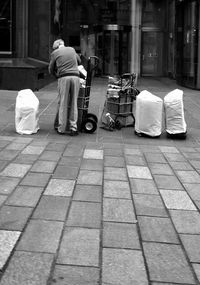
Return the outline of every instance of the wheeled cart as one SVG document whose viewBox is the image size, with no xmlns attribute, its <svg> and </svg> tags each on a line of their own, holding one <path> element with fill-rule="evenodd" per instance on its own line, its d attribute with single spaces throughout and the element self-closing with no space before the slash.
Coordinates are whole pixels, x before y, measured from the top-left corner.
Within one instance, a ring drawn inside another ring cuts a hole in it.
<svg viewBox="0 0 200 285">
<path fill-rule="evenodd" d="M 87 76 L 84 85 L 80 85 L 80 87 L 77 104 L 78 104 L 78 118 L 77 125 L 78 131 L 84 131 L 87 133 L 94 133 L 97 128 L 98 119 L 96 115 L 88 112 L 90 95 L 91 85 L 93 74 L 95 70 L 98 65 L 99 61 L 98 57 L 94 56 L 92 56 L 87 59 L 85 68 L 87 72 Z M 56 117 L 54 123 L 54 128 L 57 129 L 58 125 L 58 114 L 57 112 Z"/>
</svg>

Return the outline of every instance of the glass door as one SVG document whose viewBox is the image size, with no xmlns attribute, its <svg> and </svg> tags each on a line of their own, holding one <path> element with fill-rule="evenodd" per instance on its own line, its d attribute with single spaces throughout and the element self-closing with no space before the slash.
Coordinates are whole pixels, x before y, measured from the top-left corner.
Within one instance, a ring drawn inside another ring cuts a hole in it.
<svg viewBox="0 0 200 285">
<path fill-rule="evenodd" d="M 104 74 L 114 75 L 118 74 L 119 64 L 119 32 L 117 31 L 105 31 L 104 34 Z"/>
<path fill-rule="evenodd" d="M 1 37 L 0 46 L 0 54 L 11 54 L 12 50 L 12 1 L 10 0 L 3 0 L 5 1 L 0 1 L 0 39 Z"/>
<path fill-rule="evenodd" d="M 142 47 L 141 72 L 142 76 L 162 76 L 163 74 L 163 33 L 158 31 L 152 31 L 154 30 L 150 31 L 143 31 L 142 34 Z"/>
</svg>

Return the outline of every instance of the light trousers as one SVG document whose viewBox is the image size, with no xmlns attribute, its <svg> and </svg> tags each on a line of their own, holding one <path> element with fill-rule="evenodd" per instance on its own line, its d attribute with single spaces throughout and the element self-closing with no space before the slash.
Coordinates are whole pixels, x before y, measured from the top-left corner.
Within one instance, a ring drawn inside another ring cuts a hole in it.
<svg viewBox="0 0 200 285">
<path fill-rule="evenodd" d="M 80 78 L 76 76 L 66 76 L 58 79 L 58 92 L 59 96 L 58 107 L 58 131 L 62 133 L 66 131 L 68 128 L 75 131 L 77 130 L 78 110 L 77 103 L 80 86 Z"/>
</svg>

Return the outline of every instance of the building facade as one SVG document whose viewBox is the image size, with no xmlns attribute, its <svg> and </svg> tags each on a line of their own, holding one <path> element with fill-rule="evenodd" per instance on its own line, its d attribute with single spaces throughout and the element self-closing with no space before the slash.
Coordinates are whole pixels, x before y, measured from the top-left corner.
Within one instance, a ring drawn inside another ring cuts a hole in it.
<svg viewBox="0 0 200 285">
<path fill-rule="evenodd" d="M 74 46 L 77 51 L 86 57 L 93 55 L 99 56 L 100 62 L 96 75 L 119 75 L 126 72 L 135 72 L 140 76 L 165 76 L 175 79 L 179 84 L 200 90 L 200 5 L 198 0 L 41 0 L 5 0 L 0 6 L 0 35 L 4 40 L 0 42 L 0 84 L 2 85 L 7 72 L 18 65 L 22 69 L 23 64 L 33 68 L 36 72 L 36 80 L 43 80 L 46 75 L 44 71 L 48 64 L 52 44 L 55 39 L 62 37 L 68 45 Z"/>
</svg>

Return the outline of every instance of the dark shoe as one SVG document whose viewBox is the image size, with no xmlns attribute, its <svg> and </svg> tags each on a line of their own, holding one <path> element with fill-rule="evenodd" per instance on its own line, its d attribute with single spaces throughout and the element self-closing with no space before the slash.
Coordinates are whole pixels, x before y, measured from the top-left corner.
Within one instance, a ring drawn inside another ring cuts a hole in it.
<svg viewBox="0 0 200 285">
<path fill-rule="evenodd" d="M 57 130 L 56 130 L 59 135 L 66 135 L 68 133 L 64 132 L 60 132 Z"/>
<path fill-rule="evenodd" d="M 78 131 L 72 130 L 70 130 L 70 136 L 75 136 L 79 135 Z"/>
</svg>

